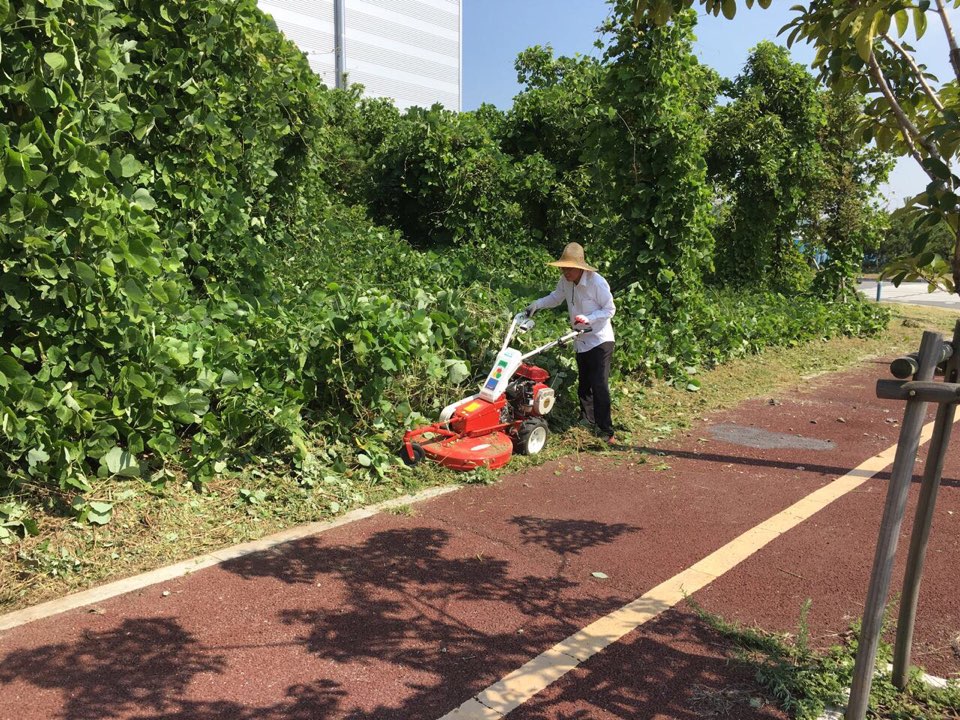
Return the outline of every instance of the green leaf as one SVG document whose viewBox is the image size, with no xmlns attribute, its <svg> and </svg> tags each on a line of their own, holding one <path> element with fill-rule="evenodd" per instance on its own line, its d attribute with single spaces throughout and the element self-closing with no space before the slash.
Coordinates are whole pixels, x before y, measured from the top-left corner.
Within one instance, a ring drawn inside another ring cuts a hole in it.
<svg viewBox="0 0 960 720">
<path fill-rule="evenodd" d="M 59 73 L 66 69 L 68 65 L 66 58 L 61 53 L 55 52 L 48 52 L 44 54 L 44 61 L 55 73 Z M 0 15 L 3 12 L 2 7 L 0 7 Z"/>
<path fill-rule="evenodd" d="M 134 176 L 142 169 L 142 164 L 132 155 L 128 154 L 122 158 L 120 164 L 122 177 L 127 178 Z M 136 202 L 146 209 L 153 209 L 155 204 L 151 207 L 145 207 L 141 202 L 137 201 L 137 194 L 135 193 L 134 197 Z M 145 197 L 151 197 L 144 189 Z M 149 202 L 153 202 L 152 197 Z"/>
<path fill-rule="evenodd" d="M 882 12 L 876 11 L 869 23 L 864 23 L 856 37 L 855 43 L 859 57 L 865 62 L 868 61 L 873 51 L 873 45 L 876 35 L 877 28 Z"/>
<path fill-rule="evenodd" d="M 160 400 L 161 404 L 168 406 L 178 405 L 185 402 L 187 398 L 185 393 L 180 388 L 176 388 L 164 394 Z"/>
<path fill-rule="evenodd" d="M 8 387 L 10 383 L 22 383 L 29 380 L 29 376 L 20 364 L 11 355 L 0 354 L 0 387 Z"/>
<path fill-rule="evenodd" d="M 46 463 L 50 458 L 49 454 L 41 448 L 33 448 L 28 452 L 27 461 L 31 469 L 38 464 Z"/>
<path fill-rule="evenodd" d="M 925 33 L 927 26 L 927 15 L 922 9 L 917 8 L 913 10 L 914 20 L 914 24 L 916 39 L 920 40 Z"/>
<path fill-rule="evenodd" d="M 75 272 L 82 282 L 89 287 L 94 285 L 96 281 L 96 273 L 91 266 L 81 261 L 75 261 Z"/>
<path fill-rule="evenodd" d="M 152 210 L 156 208 L 156 203 L 148 191 L 143 188 L 138 188 L 133 195 L 132 201 L 142 209 L 146 211 Z"/>
<path fill-rule="evenodd" d="M 63 489 L 71 487 L 83 493 L 91 492 L 93 488 L 82 475 L 72 474 L 68 474 L 62 481 Z"/>
<path fill-rule="evenodd" d="M 88 503 L 86 514 L 86 518 L 89 523 L 100 525 L 105 525 L 111 520 L 112 516 L 113 505 L 109 503 L 97 501 L 92 501 Z"/>
<path fill-rule="evenodd" d="M 894 19 L 897 27 L 898 37 L 903 37 L 907 30 L 909 25 L 909 17 L 907 12 L 904 8 L 894 14 Z"/>
<path fill-rule="evenodd" d="M 447 360 L 447 370 L 449 382 L 453 384 L 459 384 L 468 378 L 470 373 L 467 364 L 461 360 Z"/>
<path fill-rule="evenodd" d="M 56 96 L 52 90 L 44 85 L 39 80 L 35 80 L 31 83 L 27 98 L 31 108 L 39 113 L 53 108 L 57 106 L 57 100 Z"/>
<path fill-rule="evenodd" d="M 139 464 L 136 458 L 126 450 L 115 446 L 101 458 L 101 462 L 105 464 L 109 472 L 113 475 L 119 475 L 125 477 L 134 477 L 140 474 Z"/>
<path fill-rule="evenodd" d="M 357 453 L 357 460 L 360 465 L 364 467 L 370 467 L 372 463 L 371 458 L 367 455 L 363 453 Z"/>
<path fill-rule="evenodd" d="M 124 284 L 124 291 L 127 297 L 138 303 L 143 303 L 147 298 L 143 288 L 137 281 L 132 278 L 127 278 Z"/>
</svg>

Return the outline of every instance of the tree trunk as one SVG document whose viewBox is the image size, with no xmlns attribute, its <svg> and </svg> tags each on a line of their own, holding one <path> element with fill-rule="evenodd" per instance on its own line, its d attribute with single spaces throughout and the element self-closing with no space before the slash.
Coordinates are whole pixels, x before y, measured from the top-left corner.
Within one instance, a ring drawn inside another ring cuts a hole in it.
<svg viewBox="0 0 960 720">
<path fill-rule="evenodd" d="M 960 295 L 960 217 L 955 216 L 955 222 L 951 224 L 948 220 L 948 225 L 952 225 L 952 229 L 955 237 L 954 254 L 952 260 L 952 274 L 954 286 L 954 292 Z"/>
</svg>

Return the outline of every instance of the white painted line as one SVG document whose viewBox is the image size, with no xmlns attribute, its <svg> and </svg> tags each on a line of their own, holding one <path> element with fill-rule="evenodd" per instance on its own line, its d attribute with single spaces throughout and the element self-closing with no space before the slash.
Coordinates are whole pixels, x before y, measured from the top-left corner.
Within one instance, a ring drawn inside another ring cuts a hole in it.
<svg viewBox="0 0 960 720">
<path fill-rule="evenodd" d="M 444 716 L 439 720 L 455 720 L 480 716 L 463 714 L 475 710 L 478 703 L 496 714 L 481 717 L 499 720 L 583 662 L 719 577 L 813 514 L 860 486 L 892 463 L 896 452 L 895 444 L 734 539 L 682 572 L 649 591 L 639 598 L 589 625 L 535 658 Z M 921 429 L 920 444 L 928 443 L 933 431 L 933 422 Z"/>
<path fill-rule="evenodd" d="M 46 602 L 0 616 L 0 631 L 11 629 L 27 623 L 91 604 L 104 601 L 113 597 L 193 573 L 199 570 L 250 554 L 268 550 L 278 545 L 327 531 L 374 515 L 389 508 L 420 502 L 458 490 L 459 486 L 428 489 L 419 493 L 396 498 L 365 508 L 354 510 L 335 520 L 312 523 L 291 528 L 258 540 L 237 545 L 212 552 L 179 563 Z"/>
</svg>

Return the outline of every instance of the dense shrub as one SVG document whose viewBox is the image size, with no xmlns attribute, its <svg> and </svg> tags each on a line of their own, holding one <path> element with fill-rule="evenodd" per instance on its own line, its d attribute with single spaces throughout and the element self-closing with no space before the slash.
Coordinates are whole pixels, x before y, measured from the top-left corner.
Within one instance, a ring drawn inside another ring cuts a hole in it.
<svg viewBox="0 0 960 720">
<path fill-rule="evenodd" d="M 155 477 L 168 467 L 183 468 L 196 483 L 258 457 L 280 457 L 296 467 L 318 457 L 341 468 L 368 467 L 381 476 L 391 464 L 375 456 L 423 413 L 430 414 L 484 374 L 508 315 L 551 288 L 557 275 L 544 264 L 566 240 L 580 240 L 617 286 L 621 370 L 681 378 L 688 368 L 780 343 L 877 328 L 877 313 L 860 304 L 831 305 L 804 298 L 703 292 L 701 278 L 712 262 L 702 123 L 711 80 L 690 54 L 691 19 L 638 36 L 625 28 L 603 62 L 528 57 L 530 93 L 510 116 L 489 107 L 458 115 L 437 108 L 400 113 L 387 103 L 327 89 L 251 0 L 65 0 L 0 2 L 0 150 L 0 493 L 28 493 L 97 523 L 107 519 L 102 505 L 88 502 L 111 477 Z M 538 129 L 550 126 L 558 143 L 537 144 Z M 546 318 L 545 335 L 564 327 L 559 313 Z M 569 358 L 547 360 L 551 370 L 569 364 Z"/>
</svg>

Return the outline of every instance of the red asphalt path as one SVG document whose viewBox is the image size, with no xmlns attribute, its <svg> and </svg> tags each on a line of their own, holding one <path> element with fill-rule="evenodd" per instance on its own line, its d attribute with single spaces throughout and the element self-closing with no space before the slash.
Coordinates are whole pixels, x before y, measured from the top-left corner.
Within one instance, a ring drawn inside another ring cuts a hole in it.
<svg viewBox="0 0 960 720">
<path fill-rule="evenodd" d="M 713 414 L 682 436 L 656 447 L 571 457 L 516 474 L 504 474 L 497 486 L 471 487 L 416 505 L 414 517 L 380 515 L 99 603 L 0 633 L 0 720 L 124 718 L 179 719 L 437 719 L 572 633 L 643 594 L 743 533 L 896 442 L 903 405 L 874 398 L 874 380 L 890 375 L 879 360 L 849 372 L 820 376 L 796 393 L 752 400 L 731 411 Z M 580 665 L 508 716 L 512 719 L 701 718 L 720 701 L 732 702 L 731 718 L 785 718 L 772 706 L 751 707 L 752 673 L 728 659 L 720 641 L 683 602 Z M 803 599 L 811 598 L 810 627 L 814 643 L 830 645 L 862 611 L 889 474 L 885 471 L 780 537 L 693 596 L 707 610 L 770 630 L 795 631 Z M 954 448 L 948 457 L 927 558 L 915 633 L 914 660 L 934 675 L 960 674 L 960 661 L 950 645 L 960 632 L 960 607 L 954 569 L 960 541 L 960 459 Z M 830 450 L 758 449 L 714 438 L 715 426 L 731 424 L 833 442 Z M 898 593 L 918 488 L 915 478 L 891 590 Z"/>
</svg>

